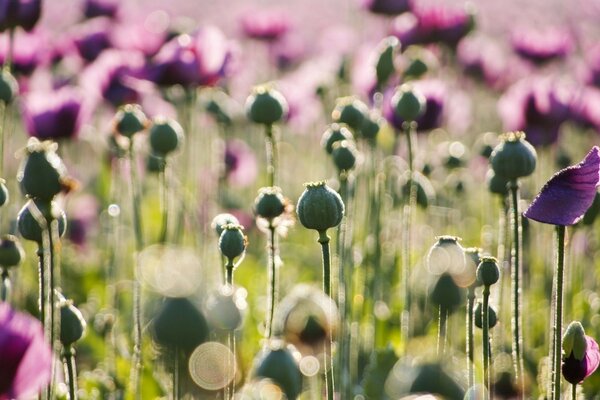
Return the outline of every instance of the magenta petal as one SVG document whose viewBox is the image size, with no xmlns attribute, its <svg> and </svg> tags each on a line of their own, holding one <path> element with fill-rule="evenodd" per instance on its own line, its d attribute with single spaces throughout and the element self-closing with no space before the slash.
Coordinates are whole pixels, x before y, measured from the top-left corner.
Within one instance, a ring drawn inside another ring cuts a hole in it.
<svg viewBox="0 0 600 400">
<path fill-rule="evenodd" d="M 586 370 L 585 374 L 584 379 L 594 373 L 600 364 L 600 350 L 598 345 L 596 341 L 591 337 L 586 335 L 585 338 L 586 338 L 587 346 L 585 357 L 586 366 Z"/>
<path fill-rule="evenodd" d="M 600 183 L 600 149 L 595 145 L 582 162 L 576 165 L 564 169 L 556 173 L 544 186 L 524 214 L 525 217 L 544 223 L 567 226 L 577 223 L 591 205 L 597 192 L 597 188 Z"/>
</svg>

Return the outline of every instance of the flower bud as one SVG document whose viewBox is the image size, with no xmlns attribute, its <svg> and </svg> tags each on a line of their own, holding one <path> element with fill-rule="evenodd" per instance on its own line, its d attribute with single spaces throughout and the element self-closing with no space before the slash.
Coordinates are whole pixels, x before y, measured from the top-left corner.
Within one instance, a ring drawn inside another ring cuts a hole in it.
<svg viewBox="0 0 600 400">
<path fill-rule="evenodd" d="M 148 120 L 140 105 L 134 104 L 128 104 L 119 108 L 113 120 L 114 131 L 119 134 L 126 137 L 131 138 L 134 134 L 144 130 L 148 124 Z"/>
<path fill-rule="evenodd" d="M 268 220 L 272 220 L 282 214 L 285 210 L 286 204 L 287 202 L 282 193 L 280 187 L 264 187 L 259 189 L 259 193 L 255 201 L 254 211 L 257 216 Z"/>
<path fill-rule="evenodd" d="M 275 384 L 281 388 L 289 400 L 295 400 L 302 390 L 302 375 L 297 362 L 291 352 L 284 346 L 279 348 L 268 348 L 264 349 L 255 362 L 254 376 L 258 377 L 271 379 Z"/>
<path fill-rule="evenodd" d="M 35 241 L 36 243 L 41 244 L 42 242 L 42 228 L 30 208 L 34 206 L 29 204 L 34 201 L 43 218 L 45 218 L 49 228 L 52 221 L 57 219 L 58 223 L 58 233 L 61 238 L 66 231 L 67 223 L 66 215 L 62 209 L 54 202 L 50 203 L 32 200 L 29 200 L 20 211 L 17 217 L 17 226 L 21 236 L 27 240 Z"/>
<path fill-rule="evenodd" d="M 4 180 L 0 178 L 0 207 L 7 203 L 9 200 L 9 193 Z"/>
<path fill-rule="evenodd" d="M 247 237 L 243 233 L 242 226 L 234 224 L 228 224 L 223 226 L 223 230 L 219 239 L 219 248 L 222 254 L 230 260 L 242 255 L 246 249 L 247 243 Z"/>
<path fill-rule="evenodd" d="M 494 284 L 498 281 L 500 276 L 497 259 L 493 257 L 485 256 L 481 257 L 481 261 L 476 271 L 477 275 L 477 280 L 485 286 L 490 286 Z"/>
<path fill-rule="evenodd" d="M 351 96 L 347 97 L 338 98 L 334 109 L 332 113 L 332 118 L 334 122 L 343 123 L 347 125 L 356 132 L 360 130 L 364 119 L 368 114 L 368 107 L 361 101 Z"/>
<path fill-rule="evenodd" d="M 483 303 L 478 301 L 475 306 L 474 311 L 474 323 L 477 328 L 483 329 Z M 488 305 L 488 325 L 490 329 L 496 326 L 498 320 L 496 310 L 492 306 Z"/>
<path fill-rule="evenodd" d="M 271 125 L 280 121 L 287 116 L 288 110 L 288 105 L 286 100 L 280 92 L 266 85 L 254 87 L 251 95 L 247 98 L 245 107 L 248 118 L 253 122 L 267 125 Z"/>
<path fill-rule="evenodd" d="M 160 345 L 172 349 L 177 348 L 189 352 L 193 351 L 196 347 L 207 339 L 209 334 L 209 329 L 205 318 L 195 305 L 185 298 L 166 298 L 157 313 L 152 324 L 152 332 L 153 340 Z"/>
<path fill-rule="evenodd" d="M 223 227 L 228 224 L 239 225 L 239 221 L 234 215 L 227 213 L 222 213 L 215 216 L 211 223 L 211 226 L 215 231 L 218 237 L 220 237 L 224 229 Z"/>
<path fill-rule="evenodd" d="M 153 123 L 150 129 L 149 135 L 150 145 L 153 152 L 157 155 L 165 157 L 169 153 L 177 149 L 181 144 L 184 138 L 183 130 L 180 124 L 175 120 L 162 117 L 159 117 L 154 119 Z"/>
<path fill-rule="evenodd" d="M 525 133 L 519 131 L 506 133 L 501 136 L 501 143 L 496 146 L 490 158 L 492 167 L 496 175 L 501 176 L 508 180 L 511 180 L 530 175 L 535 170 L 537 158 L 536 152 L 533 146 L 525 140 Z"/>
<path fill-rule="evenodd" d="M 583 327 L 579 321 L 572 321 L 569 325 L 565 331 L 564 335 L 562 339 L 562 347 L 564 355 L 568 357 L 572 353 L 576 360 L 582 360 L 585 355 L 585 352 L 587 348 L 587 343 L 585 337 L 585 332 Z"/>
<path fill-rule="evenodd" d="M 13 267 L 19 265 L 24 257 L 24 252 L 22 247 L 17 237 L 8 234 L 1 237 L 0 242 L 0 266 L 7 268 L 8 267 Z"/>
<path fill-rule="evenodd" d="M 396 91 L 392 99 L 392 103 L 394 107 L 394 111 L 397 116 L 403 120 L 408 121 L 413 121 L 425 113 L 426 103 L 426 99 L 420 92 L 414 89 L 411 85 L 403 84 Z"/>
<path fill-rule="evenodd" d="M 65 166 L 60 158 L 56 153 L 57 143 L 49 142 L 40 142 L 35 138 L 30 138 L 25 151 L 26 156 L 21 165 L 17 178 L 24 194 L 31 198 L 49 201 L 55 196 L 63 190 L 66 172 Z"/>
<path fill-rule="evenodd" d="M 297 205 L 297 214 L 302 225 L 309 229 L 314 229 L 320 232 L 324 232 L 328 229 L 339 225 L 342 220 L 344 213 L 344 204 L 339 194 L 332 189 L 323 181 L 319 182 L 305 184 L 306 189 L 299 198 Z"/>
<path fill-rule="evenodd" d="M 438 279 L 430 293 L 430 300 L 436 305 L 447 311 L 452 311 L 458 307 L 463 303 L 462 296 L 462 292 L 460 288 L 449 273 L 443 273 Z"/>
<path fill-rule="evenodd" d="M 396 71 L 394 60 L 400 48 L 400 42 L 395 36 L 390 36 L 385 38 L 379 43 L 377 51 L 378 53 L 378 59 L 375 67 L 378 86 L 383 86 Z"/>
<path fill-rule="evenodd" d="M 343 140 L 334 144 L 332 154 L 332 158 L 335 165 L 339 171 L 348 171 L 354 168 L 358 154 L 356 147 L 352 142 L 347 140 Z"/>
<path fill-rule="evenodd" d="M 321 146 L 325 149 L 328 154 L 332 154 L 334 143 L 344 140 L 353 140 L 353 136 L 349 129 L 346 126 L 335 123 L 333 123 L 324 133 L 321 140 Z"/>
<path fill-rule="evenodd" d="M 3 69 L 0 73 L 0 101 L 6 105 L 11 103 L 19 92 L 19 88 L 17 80 L 13 76 L 8 69 Z"/>
<path fill-rule="evenodd" d="M 86 322 L 79 309 L 76 308 L 71 300 L 66 300 L 63 296 L 59 301 L 60 315 L 60 340 L 63 347 L 67 348 L 82 338 L 86 329 Z"/>
</svg>

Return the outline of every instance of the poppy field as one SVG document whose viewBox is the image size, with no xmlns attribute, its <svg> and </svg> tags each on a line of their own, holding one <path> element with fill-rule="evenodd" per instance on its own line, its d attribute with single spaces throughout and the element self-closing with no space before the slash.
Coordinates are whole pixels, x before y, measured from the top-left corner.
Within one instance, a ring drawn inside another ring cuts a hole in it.
<svg viewBox="0 0 600 400">
<path fill-rule="evenodd" d="M 568 6 L 559 2 L 403 0 L 201 2 L 149 0 L 0 0 L 0 395 L 0 399 L 196 399 L 251 400 L 600 399 L 600 220 L 600 6 L 591 0 L 578 0 Z"/>
</svg>

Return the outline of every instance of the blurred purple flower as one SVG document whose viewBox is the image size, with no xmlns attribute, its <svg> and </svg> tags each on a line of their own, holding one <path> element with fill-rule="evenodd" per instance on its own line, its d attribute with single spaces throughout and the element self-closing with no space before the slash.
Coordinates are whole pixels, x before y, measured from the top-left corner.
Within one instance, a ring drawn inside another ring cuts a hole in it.
<svg viewBox="0 0 600 400">
<path fill-rule="evenodd" d="M 529 142 L 535 146 L 549 145 L 557 141 L 561 124 L 569 117 L 570 107 L 574 93 L 572 88 L 562 83 L 544 79 L 534 78 L 528 78 L 520 81 L 513 85 L 503 94 L 498 103 L 498 110 L 506 131 L 525 131 Z"/>
<path fill-rule="evenodd" d="M 530 28 L 523 28 L 514 31 L 511 40 L 514 51 L 520 56 L 534 63 L 539 64 L 556 59 L 565 58 L 571 50 L 573 46 L 573 41 L 570 34 L 564 30 L 554 29 L 547 29 L 543 31 Z"/>
<path fill-rule="evenodd" d="M 69 218 L 69 222 L 67 230 L 67 237 L 71 242 L 80 247 L 85 247 L 88 242 L 88 239 L 91 233 L 97 228 L 98 224 L 99 202 L 93 195 L 83 195 L 76 198 L 70 202 L 68 212 Z"/>
<path fill-rule="evenodd" d="M 410 11 L 410 0 L 361 0 L 361 7 L 373 13 L 377 14 L 393 16 L 394 15 L 398 15 L 408 11 Z"/>
<path fill-rule="evenodd" d="M 577 165 L 566 168 L 556 173 L 544 186 L 524 214 L 525 217 L 544 223 L 565 226 L 577 223 L 591 205 L 596 195 L 597 188 L 600 184 L 600 149 L 595 145 L 582 161 Z"/>
<path fill-rule="evenodd" d="M 185 87 L 206 86 L 211 86 L 216 84 L 218 80 L 224 76 L 231 56 L 231 49 L 227 40 L 221 31 L 213 26 L 206 26 L 189 35 L 185 34 L 177 36 L 165 44 L 154 58 L 146 73 L 148 78 L 157 84 L 166 86 L 179 84 Z"/>
<path fill-rule="evenodd" d="M 576 123 L 586 128 L 592 128 L 600 131 L 600 89 L 593 87 L 585 87 L 580 90 L 571 103 L 570 110 L 570 118 Z"/>
<path fill-rule="evenodd" d="M 102 17 L 115 18 L 119 9 L 119 0 L 85 0 L 83 8 L 83 13 L 85 17 L 89 19 L 97 17 Z"/>
<path fill-rule="evenodd" d="M 41 14 L 41 0 L 0 0 L 0 32 L 20 26 L 28 32 L 32 30 L 40 18 Z"/>
<path fill-rule="evenodd" d="M 270 41 L 276 41 L 283 37 L 289 30 L 291 26 L 289 15 L 281 10 L 269 9 L 252 10 L 243 15 L 240 20 L 242 31 L 246 37 L 259 40 Z"/>
<path fill-rule="evenodd" d="M 444 111 L 447 100 L 447 89 L 444 83 L 439 80 L 430 79 L 428 80 L 415 81 L 413 84 L 414 89 L 419 91 L 426 99 L 426 110 L 424 114 L 416 119 L 417 127 L 419 132 L 428 131 L 439 127 L 443 124 Z M 396 129 L 401 130 L 404 121 L 395 114 L 391 99 L 395 90 L 391 89 L 384 92 L 383 109 L 383 114 L 389 123 L 393 125 Z"/>
<path fill-rule="evenodd" d="M 73 43 L 82 58 L 87 61 L 90 62 L 94 60 L 99 56 L 101 52 L 111 47 L 112 46 L 110 34 L 112 28 L 111 21 L 105 18 L 95 18 L 76 27 L 72 35 Z"/>
<path fill-rule="evenodd" d="M 111 32 L 110 40 L 114 47 L 123 50 L 130 50 L 143 53 L 146 57 L 151 57 L 155 55 L 165 43 L 167 38 L 168 18 L 162 15 L 156 15 L 150 14 L 144 21 L 137 23 L 129 20 L 123 23 L 114 26 Z"/>
<path fill-rule="evenodd" d="M 51 374 L 52 354 L 49 344 L 46 342 L 41 324 L 31 316 L 12 310 L 7 303 L 0 303 L 0 358 L 2 365 L 0 369 L 0 400 L 5 400 L 17 398 L 28 398 L 39 392 L 50 380 Z"/>
<path fill-rule="evenodd" d="M 26 129 L 29 135 L 37 138 L 41 140 L 51 139 L 55 140 L 60 139 L 72 139 L 77 136 L 85 116 L 83 100 L 83 96 L 74 87 L 64 87 L 54 92 L 40 91 L 30 93 L 24 96 L 22 104 L 22 113 Z"/>
<path fill-rule="evenodd" d="M 250 185 L 256 180 L 258 168 L 255 155 L 249 146 L 243 141 L 239 139 L 233 139 L 226 142 L 225 147 L 224 161 L 225 163 L 225 177 L 229 182 L 229 183 L 238 187 L 242 187 Z"/>
<path fill-rule="evenodd" d="M 597 45 L 586 51 L 587 76 L 586 79 L 588 83 L 595 86 L 600 87 L 600 45 Z"/>
<path fill-rule="evenodd" d="M 563 358 L 562 373 L 565 379 L 570 383 L 574 385 L 579 383 L 596 371 L 596 370 L 600 364 L 600 350 L 598 344 L 592 337 L 585 335 L 585 339 L 587 344 L 584 357 L 577 359 L 573 351 L 565 358 Z"/>
<path fill-rule="evenodd" d="M 45 63 L 49 56 L 49 44 L 46 35 L 41 32 L 37 31 L 34 33 L 17 33 L 15 37 L 12 62 L 14 71 L 16 75 L 30 75 L 40 65 Z M 5 40 L 0 40 L 0 64 L 5 61 L 8 50 L 8 42 Z"/>
<path fill-rule="evenodd" d="M 466 74 L 470 75 L 478 79 L 482 79 L 485 83 L 494 88 L 498 86 L 505 74 L 506 66 L 505 57 L 500 48 L 494 41 L 480 36 L 473 37 L 469 36 L 460 42 L 457 49 L 457 57 Z"/>
<path fill-rule="evenodd" d="M 412 13 L 405 13 L 397 17 L 394 21 L 391 33 L 399 38 L 401 44 L 404 48 L 410 45 L 417 44 L 442 43 L 454 48 L 462 38 L 468 34 L 474 27 L 474 16 L 472 10 L 465 8 L 451 8 L 441 5 L 426 5 L 418 4 L 413 7 Z"/>
<path fill-rule="evenodd" d="M 293 37 L 287 36 L 274 43 L 268 48 L 270 57 L 273 64 L 280 70 L 287 70 L 297 65 L 306 54 L 306 47 L 304 42 L 301 37 L 297 36 Z"/>
</svg>

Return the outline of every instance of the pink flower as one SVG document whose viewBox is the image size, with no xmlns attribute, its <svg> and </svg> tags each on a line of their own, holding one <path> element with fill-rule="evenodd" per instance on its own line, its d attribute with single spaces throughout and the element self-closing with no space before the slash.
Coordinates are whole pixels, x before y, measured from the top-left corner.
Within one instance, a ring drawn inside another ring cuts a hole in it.
<svg viewBox="0 0 600 400">
<path fill-rule="evenodd" d="M 288 32 L 291 26 L 288 14 L 278 10 L 270 9 L 261 9 L 259 10 L 253 10 L 242 16 L 241 21 L 242 30 L 244 35 L 249 38 L 267 41 L 275 41 L 279 39 Z"/>
</svg>

